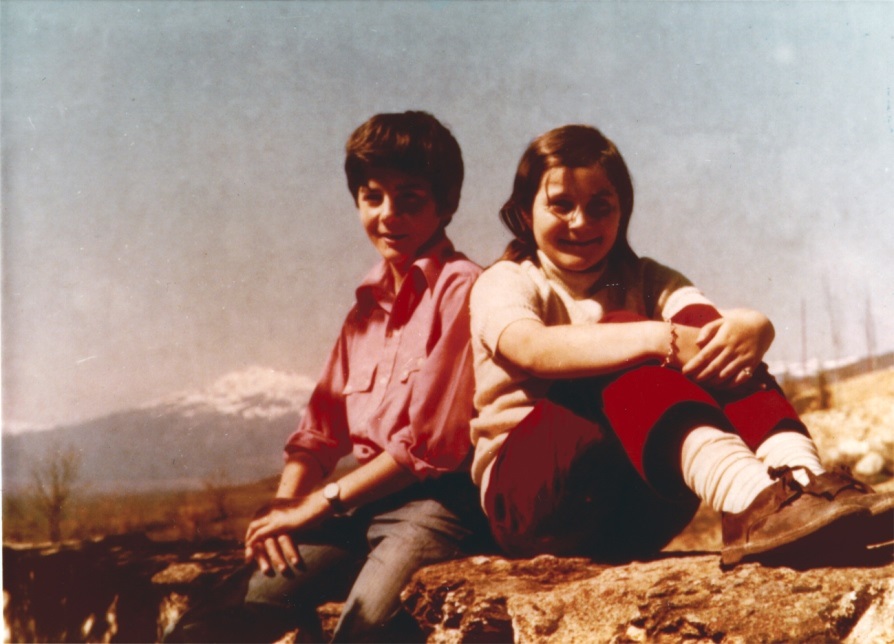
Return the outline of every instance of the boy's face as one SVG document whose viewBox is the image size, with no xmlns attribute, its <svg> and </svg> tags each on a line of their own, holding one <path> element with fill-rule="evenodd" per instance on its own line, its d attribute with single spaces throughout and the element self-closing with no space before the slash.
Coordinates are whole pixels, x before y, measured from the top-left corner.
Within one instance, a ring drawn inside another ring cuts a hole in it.
<svg viewBox="0 0 894 644">
<path fill-rule="evenodd" d="M 428 180 L 391 169 L 375 169 L 370 171 L 366 183 L 358 189 L 357 201 L 361 222 L 374 247 L 391 267 L 403 275 L 418 255 L 421 247 L 428 242 L 442 226 L 442 221 Z"/>
</svg>

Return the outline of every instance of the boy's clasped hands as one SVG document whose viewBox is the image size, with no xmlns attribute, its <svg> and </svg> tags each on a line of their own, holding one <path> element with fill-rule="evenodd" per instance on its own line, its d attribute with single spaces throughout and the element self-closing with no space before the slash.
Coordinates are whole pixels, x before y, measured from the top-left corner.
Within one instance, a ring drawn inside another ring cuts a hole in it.
<svg viewBox="0 0 894 644">
<path fill-rule="evenodd" d="M 282 571 L 288 568 L 288 564 L 295 566 L 300 563 L 300 556 L 289 534 L 293 531 L 314 526 L 324 519 L 328 508 L 311 495 L 297 498 L 276 498 L 263 506 L 256 512 L 247 529 L 245 540 L 245 563 L 256 562 L 260 570 L 265 573 L 274 569 Z"/>
</svg>

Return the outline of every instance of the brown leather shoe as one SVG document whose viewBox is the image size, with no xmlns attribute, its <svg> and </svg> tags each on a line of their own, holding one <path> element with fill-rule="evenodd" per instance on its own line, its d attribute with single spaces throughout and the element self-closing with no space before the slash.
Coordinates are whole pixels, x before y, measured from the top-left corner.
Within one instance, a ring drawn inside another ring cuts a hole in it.
<svg viewBox="0 0 894 644">
<path fill-rule="evenodd" d="M 854 520 L 854 530 L 860 530 L 859 521 L 871 516 L 867 507 L 829 497 L 815 486 L 813 491 L 802 485 L 793 477 L 793 467 L 780 467 L 767 470 L 775 482 L 759 494 L 749 507 L 739 513 L 723 513 L 721 519 L 723 543 L 721 554 L 721 566 L 725 568 L 733 567 L 744 559 L 775 550 L 792 543 L 831 525 Z"/>
<path fill-rule="evenodd" d="M 870 486 L 853 477 L 849 468 L 845 466 L 839 466 L 832 470 L 811 478 L 810 482 L 805 489 L 810 493 L 824 496 L 830 500 L 837 499 L 860 505 L 867 508 L 873 516 L 894 510 L 894 493 L 879 493 Z"/>
<path fill-rule="evenodd" d="M 809 493 L 822 496 L 830 500 L 834 499 L 867 508 L 872 518 L 863 529 L 867 544 L 871 545 L 894 541 L 894 492 L 880 493 L 852 476 L 850 469 L 843 465 L 812 478 L 806 489 Z"/>
</svg>

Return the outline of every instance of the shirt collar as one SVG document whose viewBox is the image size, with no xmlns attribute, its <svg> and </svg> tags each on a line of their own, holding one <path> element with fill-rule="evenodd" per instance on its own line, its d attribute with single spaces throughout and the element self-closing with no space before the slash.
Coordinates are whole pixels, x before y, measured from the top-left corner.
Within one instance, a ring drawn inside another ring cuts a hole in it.
<svg viewBox="0 0 894 644">
<path fill-rule="evenodd" d="M 445 264 L 456 252 L 450 240 L 442 233 L 439 239 L 432 244 L 425 252 L 416 259 L 410 267 L 400 289 L 401 293 L 407 289 L 413 289 L 418 296 L 425 288 L 432 290 Z M 362 307 L 379 306 L 389 312 L 395 297 L 391 288 L 391 274 L 383 259 L 373 267 L 362 280 L 356 291 L 357 302 Z"/>
</svg>

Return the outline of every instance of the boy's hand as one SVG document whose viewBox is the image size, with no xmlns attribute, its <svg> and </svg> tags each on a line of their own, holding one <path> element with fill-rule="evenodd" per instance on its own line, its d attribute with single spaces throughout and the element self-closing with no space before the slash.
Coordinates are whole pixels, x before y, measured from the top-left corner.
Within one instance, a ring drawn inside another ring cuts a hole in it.
<svg viewBox="0 0 894 644">
<path fill-rule="evenodd" d="M 267 574 L 277 570 L 281 573 L 288 569 L 289 565 L 294 566 L 299 565 L 301 560 L 296 548 L 290 536 L 286 534 L 273 538 L 267 538 L 260 547 L 246 548 L 245 557 L 246 563 L 250 563 L 253 558 L 262 573 Z"/>
<path fill-rule="evenodd" d="M 312 526 L 324 517 L 330 509 L 328 503 L 318 494 L 294 499 L 277 498 L 259 510 L 248 527 L 245 540 L 245 559 L 247 563 L 256 560 L 262 572 L 266 573 L 273 568 L 282 572 L 286 570 L 289 564 L 298 565 L 300 557 L 288 533 Z"/>
</svg>

